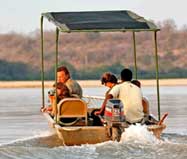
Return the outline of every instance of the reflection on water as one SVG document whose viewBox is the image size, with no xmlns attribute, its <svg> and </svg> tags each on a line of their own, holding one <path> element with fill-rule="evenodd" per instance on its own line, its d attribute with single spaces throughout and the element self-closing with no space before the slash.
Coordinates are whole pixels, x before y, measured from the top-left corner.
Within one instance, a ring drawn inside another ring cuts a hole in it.
<svg viewBox="0 0 187 159">
<path fill-rule="evenodd" d="M 161 112 L 168 112 L 169 114 L 165 122 L 167 126 L 167 128 L 162 136 L 162 141 L 157 142 L 156 139 L 142 130 L 143 136 L 138 136 L 138 138 L 132 138 L 131 134 L 137 130 L 130 130 L 130 134 L 126 134 L 126 140 L 120 143 L 111 141 L 109 142 L 93 145 L 88 145 L 65 147 L 60 146 L 60 142 L 56 135 L 49 131 L 47 123 L 45 119 L 41 114 L 39 110 L 41 103 L 41 90 L 36 88 L 22 89 L 0 89 L 0 144 L 0 158 L 43 158 L 47 159 L 58 158 L 88 158 L 92 159 L 99 158 L 105 159 L 116 158 L 187 158 L 187 129 L 186 125 L 187 121 L 187 86 L 182 87 L 182 86 L 179 87 L 160 87 L 161 101 Z M 143 95 L 149 98 L 151 113 L 157 116 L 157 101 L 156 90 L 151 87 L 143 87 Z M 99 96 L 104 94 L 107 89 L 103 87 L 97 88 L 84 88 L 84 95 L 90 95 Z M 141 128 L 135 127 L 135 129 L 143 129 Z"/>
</svg>

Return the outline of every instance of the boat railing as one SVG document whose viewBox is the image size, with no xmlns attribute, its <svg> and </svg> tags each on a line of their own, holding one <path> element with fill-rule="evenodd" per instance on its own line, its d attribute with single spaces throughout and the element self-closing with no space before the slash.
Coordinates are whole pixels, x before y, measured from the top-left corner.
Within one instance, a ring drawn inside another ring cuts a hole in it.
<svg viewBox="0 0 187 159">
<path fill-rule="evenodd" d="M 91 96 L 85 95 L 84 94 L 83 99 L 87 104 L 88 108 L 100 108 L 105 98 L 100 96 Z"/>
</svg>

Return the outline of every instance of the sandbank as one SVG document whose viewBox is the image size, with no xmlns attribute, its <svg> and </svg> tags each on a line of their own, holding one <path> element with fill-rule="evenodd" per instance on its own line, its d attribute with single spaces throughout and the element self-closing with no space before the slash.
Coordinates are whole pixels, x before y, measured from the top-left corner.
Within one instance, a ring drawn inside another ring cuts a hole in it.
<svg viewBox="0 0 187 159">
<path fill-rule="evenodd" d="M 42 84 L 41 81 L 0 81 L 0 88 L 40 88 Z M 187 86 L 187 79 L 160 79 L 159 82 L 160 86 Z M 78 80 L 79 84 L 83 87 L 98 87 L 102 86 L 100 81 L 98 80 Z M 156 80 L 140 80 L 140 81 L 142 84 L 142 86 L 155 86 L 156 84 Z M 44 83 L 45 87 L 52 87 L 54 81 L 45 81 Z"/>
</svg>

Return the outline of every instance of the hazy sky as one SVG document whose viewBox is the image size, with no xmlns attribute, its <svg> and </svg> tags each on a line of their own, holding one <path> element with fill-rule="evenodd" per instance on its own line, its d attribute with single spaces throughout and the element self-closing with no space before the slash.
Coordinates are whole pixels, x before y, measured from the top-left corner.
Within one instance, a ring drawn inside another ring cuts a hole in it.
<svg viewBox="0 0 187 159">
<path fill-rule="evenodd" d="M 0 28 L 0 33 L 6 33 L 12 31 L 22 33 L 28 33 L 40 28 L 40 16 L 42 12 L 55 11 L 55 12 L 60 11 L 73 11 L 94 10 L 131 10 L 147 19 L 151 19 L 157 22 L 162 21 L 168 19 L 173 19 L 179 28 L 183 26 L 183 25 L 187 25 L 187 7 L 186 9 L 187 4 L 187 0 L 0 0 L 0 21 L 1 19 Z M 48 25 L 43 28 L 45 29 L 52 28 L 52 25 Z"/>
</svg>

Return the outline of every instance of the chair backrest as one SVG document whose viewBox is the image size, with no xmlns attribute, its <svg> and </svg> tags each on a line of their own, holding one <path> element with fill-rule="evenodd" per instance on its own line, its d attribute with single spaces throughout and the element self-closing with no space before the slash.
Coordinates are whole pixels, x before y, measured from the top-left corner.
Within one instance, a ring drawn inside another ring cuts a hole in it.
<svg viewBox="0 0 187 159">
<path fill-rule="evenodd" d="M 87 126 L 87 107 L 86 103 L 82 100 L 78 98 L 66 98 L 64 99 L 63 99 L 59 102 L 57 106 L 58 108 L 58 112 L 57 117 L 58 119 L 63 118 L 75 118 L 73 117 L 80 118 L 85 118 L 85 123 Z"/>
</svg>

